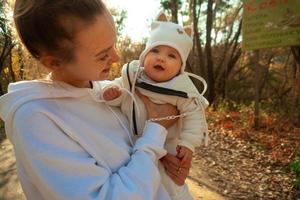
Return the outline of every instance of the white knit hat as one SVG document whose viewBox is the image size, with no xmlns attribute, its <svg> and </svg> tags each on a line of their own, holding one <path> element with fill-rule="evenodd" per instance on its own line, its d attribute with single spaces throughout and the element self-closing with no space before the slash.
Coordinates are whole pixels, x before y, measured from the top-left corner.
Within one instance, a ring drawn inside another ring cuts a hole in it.
<svg viewBox="0 0 300 200">
<path fill-rule="evenodd" d="M 182 62 L 181 73 L 183 73 L 185 69 L 187 59 L 193 45 L 193 40 L 191 36 L 192 34 L 192 30 L 190 26 L 184 28 L 181 26 L 172 22 L 164 21 L 160 21 L 166 19 L 165 15 L 163 13 L 159 13 L 161 14 L 157 17 L 157 21 L 152 22 L 150 36 L 146 44 L 146 48 L 144 50 L 141 54 L 139 59 L 140 61 L 140 66 L 143 66 L 144 60 L 147 53 L 153 48 L 160 45 L 166 45 L 172 47 L 177 50 L 181 57 Z"/>
</svg>

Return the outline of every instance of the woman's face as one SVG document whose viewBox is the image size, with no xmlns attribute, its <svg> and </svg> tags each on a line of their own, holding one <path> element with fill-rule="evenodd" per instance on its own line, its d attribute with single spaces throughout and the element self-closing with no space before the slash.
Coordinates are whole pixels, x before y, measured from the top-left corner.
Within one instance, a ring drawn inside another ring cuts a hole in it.
<svg viewBox="0 0 300 200">
<path fill-rule="evenodd" d="M 73 61 L 63 64 L 62 65 L 56 75 L 60 81 L 63 81 L 77 87 L 84 87 L 88 86 L 90 81 L 104 80 L 108 78 L 109 73 L 112 63 L 117 62 L 119 58 L 115 48 L 116 37 L 115 26 L 112 17 L 108 12 L 97 17 L 95 22 L 90 25 L 83 27 L 75 36 L 74 45 L 75 43 L 74 57 Z"/>
</svg>

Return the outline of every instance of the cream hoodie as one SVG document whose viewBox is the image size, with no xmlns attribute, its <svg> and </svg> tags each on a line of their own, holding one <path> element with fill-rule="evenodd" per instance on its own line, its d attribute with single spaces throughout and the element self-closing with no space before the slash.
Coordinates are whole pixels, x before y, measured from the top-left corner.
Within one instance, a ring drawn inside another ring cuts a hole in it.
<svg viewBox="0 0 300 200">
<path fill-rule="evenodd" d="M 0 97 L 0 116 L 4 121 L 7 135 L 14 147 L 17 164 L 17 172 L 26 197 L 30 200 L 41 200 L 45 199 L 54 200 L 86 200 L 90 199 L 113 200 L 137 200 L 141 199 L 150 200 L 166 200 L 170 199 L 160 181 L 160 176 L 157 166 L 157 161 L 167 152 L 162 148 L 166 137 L 166 130 L 158 124 L 148 123 L 145 128 L 143 136 L 133 146 L 128 131 L 128 124 L 125 117 L 118 108 L 111 108 L 102 103 L 98 96 L 101 86 L 99 82 L 93 82 L 93 89 L 83 88 L 76 88 L 64 83 L 44 81 L 29 81 L 10 84 L 8 93 Z"/>
</svg>

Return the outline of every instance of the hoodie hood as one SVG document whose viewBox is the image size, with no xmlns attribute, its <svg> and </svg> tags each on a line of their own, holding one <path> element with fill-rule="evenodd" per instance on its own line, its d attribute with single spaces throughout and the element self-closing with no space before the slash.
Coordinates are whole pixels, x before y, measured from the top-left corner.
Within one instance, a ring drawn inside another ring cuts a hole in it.
<svg viewBox="0 0 300 200">
<path fill-rule="evenodd" d="M 15 112 L 24 104 L 31 101 L 41 99 L 71 98 L 75 98 L 91 94 L 94 98 L 99 100 L 100 98 L 97 97 L 100 92 L 96 92 L 101 90 L 101 86 L 99 82 L 93 82 L 93 89 L 87 88 L 77 88 L 66 83 L 47 80 L 36 80 L 32 81 L 22 81 L 14 83 L 9 84 L 8 89 L 8 93 L 0 97 L 0 117 L 5 123 L 5 130 L 8 137 L 11 141 L 11 136 L 13 119 Z"/>
</svg>

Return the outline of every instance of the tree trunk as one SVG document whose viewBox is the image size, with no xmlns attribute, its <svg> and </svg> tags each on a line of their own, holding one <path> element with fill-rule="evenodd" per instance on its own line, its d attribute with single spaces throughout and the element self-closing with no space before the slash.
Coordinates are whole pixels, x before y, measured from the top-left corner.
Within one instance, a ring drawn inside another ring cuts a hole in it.
<svg viewBox="0 0 300 200">
<path fill-rule="evenodd" d="M 201 45 L 200 35 L 198 27 L 199 14 L 201 6 L 201 1 L 193 0 L 192 0 L 189 5 L 190 6 L 191 20 L 193 23 L 193 30 L 194 34 L 193 39 L 194 43 L 193 50 L 191 53 L 191 55 L 188 60 L 186 69 L 193 73 L 203 77 L 206 80 L 205 65 L 204 63 L 205 57 L 203 53 L 203 49 Z M 197 80 L 192 79 L 193 82 L 196 87 L 199 91 L 200 92 L 202 92 L 203 88 L 203 84 Z"/>
<path fill-rule="evenodd" d="M 241 49 L 239 46 L 239 39 L 241 31 L 241 23 L 240 21 L 239 27 L 235 35 L 231 41 L 230 42 L 228 37 L 225 44 L 224 51 L 222 57 L 223 57 L 217 68 L 218 69 L 215 74 L 216 78 L 216 83 L 217 89 L 220 93 L 221 94 L 223 99 L 225 99 L 227 94 L 227 90 L 226 86 L 227 84 L 227 80 L 236 63 L 240 57 L 242 53 Z M 225 61 L 225 57 L 227 57 L 228 58 L 226 62 Z"/>
<path fill-rule="evenodd" d="M 181 4 L 181 0 L 162 0 L 164 1 L 160 1 L 161 5 L 163 8 L 163 9 L 171 12 L 171 21 L 178 24 L 178 14 L 179 8 Z"/>
<path fill-rule="evenodd" d="M 18 60 L 19 58 L 18 63 L 20 69 L 19 76 L 20 81 L 21 80 L 24 80 L 25 77 L 24 76 L 25 73 L 24 72 L 25 68 L 24 70 L 24 62 L 22 58 L 23 56 L 22 51 L 20 47 L 17 48 Z"/>
<path fill-rule="evenodd" d="M 196 49 L 196 51 L 198 59 L 196 59 L 196 63 L 194 69 L 194 73 L 198 74 L 199 75 L 204 76 L 205 72 L 205 64 L 204 62 L 205 58 L 203 52 L 203 50 L 201 44 L 199 31 L 198 26 L 198 18 L 197 9 L 197 5 L 200 7 L 199 10 L 200 13 L 201 3 L 201 1 L 200 0 L 198 5 L 197 2 L 197 0 L 193 0 L 192 7 L 193 23 L 194 37 L 194 41 Z"/>
<path fill-rule="evenodd" d="M 5 61 L 8 54 L 7 53 L 7 48 L 9 48 L 8 43 L 9 45 L 8 40 L 8 38 L 6 37 L 4 37 L 4 43 L 1 50 L 0 57 L 0 72 L 2 72 Z"/>
<path fill-rule="evenodd" d="M 11 38 L 6 35 L 5 34 L 4 40 L 4 44 L 2 48 L 2 50 L 0 56 L 0 72 L 2 72 L 3 68 L 4 65 L 6 60 L 10 54 L 11 51 L 14 45 L 11 40 Z"/>
<path fill-rule="evenodd" d="M 4 92 L 2 88 L 2 83 L 0 81 L 0 95 L 1 97 L 4 93 Z"/>
<path fill-rule="evenodd" d="M 11 78 L 13 82 L 16 82 L 16 78 L 15 74 L 13 70 L 12 61 L 12 50 L 11 48 L 9 53 L 8 60 L 8 66 L 10 73 Z"/>
<path fill-rule="evenodd" d="M 254 52 L 254 56 L 255 74 L 255 80 L 254 78 L 255 84 L 255 99 L 254 110 L 254 127 L 256 130 L 259 129 L 260 123 L 260 90 L 260 73 L 259 56 L 259 50 L 255 50 Z"/>
<path fill-rule="evenodd" d="M 296 65 L 296 70 L 295 77 L 293 83 L 291 94 L 292 105 L 291 110 L 292 112 L 289 113 L 293 113 L 292 116 L 294 123 L 298 126 L 300 126 L 300 87 L 300 46 L 295 46 L 291 48 L 292 50 L 292 52 L 297 64 Z"/>
<path fill-rule="evenodd" d="M 207 12 L 206 31 L 206 43 L 205 47 L 207 64 L 207 68 L 208 86 L 208 99 L 210 103 L 213 103 L 215 99 L 215 87 L 214 72 L 213 67 L 214 67 L 212 59 L 211 40 L 211 36 L 213 20 L 213 0 L 208 0 L 207 7 Z"/>
<path fill-rule="evenodd" d="M 171 12 L 172 17 L 171 15 L 171 21 L 178 24 L 178 4 L 179 4 L 178 0 L 172 0 L 171 5 L 171 10 L 170 8 Z"/>
</svg>

